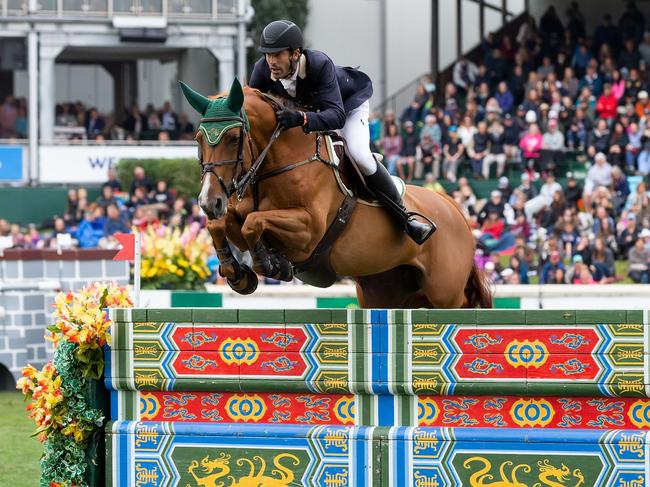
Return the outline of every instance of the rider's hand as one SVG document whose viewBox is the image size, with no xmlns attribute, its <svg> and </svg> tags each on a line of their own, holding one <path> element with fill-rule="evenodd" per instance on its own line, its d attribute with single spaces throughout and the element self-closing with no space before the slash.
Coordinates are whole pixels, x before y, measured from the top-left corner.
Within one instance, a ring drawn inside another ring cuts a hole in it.
<svg viewBox="0 0 650 487">
<path fill-rule="evenodd" d="M 285 109 L 276 112 L 276 117 L 278 122 L 284 130 L 296 127 L 303 126 L 305 117 L 302 112 L 291 110 Z"/>
</svg>

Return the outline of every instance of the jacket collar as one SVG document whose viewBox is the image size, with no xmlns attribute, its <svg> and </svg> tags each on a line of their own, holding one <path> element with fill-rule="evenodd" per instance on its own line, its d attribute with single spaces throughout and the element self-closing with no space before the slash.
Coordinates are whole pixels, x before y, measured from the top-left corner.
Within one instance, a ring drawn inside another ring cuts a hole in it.
<svg viewBox="0 0 650 487">
<path fill-rule="evenodd" d="M 307 61 L 306 57 L 304 53 L 302 53 L 299 59 L 298 64 L 298 77 L 304 80 L 307 76 Z"/>
</svg>

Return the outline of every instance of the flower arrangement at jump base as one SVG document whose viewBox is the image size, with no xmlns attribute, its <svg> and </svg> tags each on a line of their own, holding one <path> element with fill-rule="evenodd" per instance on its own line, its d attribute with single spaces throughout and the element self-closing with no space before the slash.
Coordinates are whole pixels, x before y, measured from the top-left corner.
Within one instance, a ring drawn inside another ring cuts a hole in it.
<svg viewBox="0 0 650 487">
<path fill-rule="evenodd" d="M 179 228 L 163 227 L 154 228 L 149 226 L 142 234 L 142 256 L 141 279 L 143 289 L 203 290 L 210 273 L 207 263 L 208 258 L 213 248 L 211 238 L 208 232 L 195 222 L 187 226 L 182 232 Z"/>
<path fill-rule="evenodd" d="M 125 287 L 94 283 L 77 292 L 60 293 L 55 300 L 54 324 L 47 328 L 46 338 L 54 343 L 54 358 L 39 371 L 30 365 L 24 367 L 17 386 L 30 401 L 26 408 L 37 427 L 35 434 L 44 445 L 44 452 L 40 462 L 41 470 L 40 487 L 82 487 L 87 485 L 88 450 L 93 446 L 91 440 L 104 423 L 103 411 L 91 407 L 90 400 L 104 367 L 102 348 L 110 338 L 108 332 L 111 323 L 104 308 L 113 307 L 132 307 L 133 303 Z"/>
</svg>

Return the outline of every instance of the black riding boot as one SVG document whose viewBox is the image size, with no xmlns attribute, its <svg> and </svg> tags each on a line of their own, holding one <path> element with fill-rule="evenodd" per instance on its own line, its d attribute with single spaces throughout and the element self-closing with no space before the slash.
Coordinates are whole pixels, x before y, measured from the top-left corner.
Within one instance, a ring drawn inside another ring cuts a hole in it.
<svg viewBox="0 0 650 487">
<path fill-rule="evenodd" d="M 424 243 L 437 229 L 433 222 L 427 223 L 423 223 L 415 219 L 413 214 L 410 214 L 404 206 L 400 195 L 391 176 L 386 169 L 381 163 L 377 163 L 377 171 L 373 174 L 369 176 L 365 176 L 369 188 L 382 205 L 397 221 L 402 226 L 409 237 L 419 244 Z"/>
</svg>

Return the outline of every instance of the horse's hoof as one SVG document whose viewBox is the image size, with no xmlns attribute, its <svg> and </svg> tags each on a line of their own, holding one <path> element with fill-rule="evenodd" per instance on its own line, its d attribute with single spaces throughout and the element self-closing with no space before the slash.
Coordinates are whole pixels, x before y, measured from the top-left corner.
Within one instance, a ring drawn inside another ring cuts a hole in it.
<svg viewBox="0 0 650 487">
<path fill-rule="evenodd" d="M 227 276 L 223 269 L 222 265 L 219 265 L 218 270 L 218 274 L 223 277 L 227 278 L 227 280 L 237 283 L 241 283 L 240 282 L 244 276 L 243 275 L 241 265 L 238 263 L 234 263 L 237 265 L 231 265 L 233 270 L 234 276 L 232 279 Z"/>
<path fill-rule="evenodd" d="M 278 269 L 279 269 L 274 278 L 278 280 L 288 282 L 292 281 L 294 276 L 293 271 L 293 266 L 288 260 L 281 256 L 276 256 L 275 262 Z"/>
<path fill-rule="evenodd" d="M 258 284 L 258 280 L 257 275 L 249 266 L 245 265 L 241 265 L 241 271 L 244 275 L 237 281 L 232 281 L 228 278 L 227 281 L 229 287 L 239 294 L 244 295 L 252 294 L 257 288 Z"/>
</svg>

